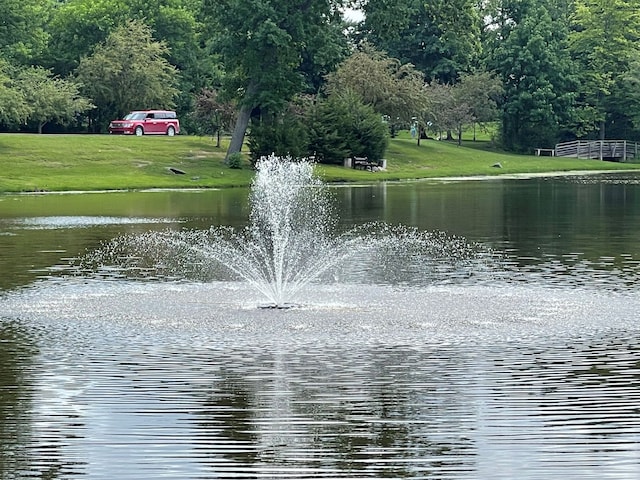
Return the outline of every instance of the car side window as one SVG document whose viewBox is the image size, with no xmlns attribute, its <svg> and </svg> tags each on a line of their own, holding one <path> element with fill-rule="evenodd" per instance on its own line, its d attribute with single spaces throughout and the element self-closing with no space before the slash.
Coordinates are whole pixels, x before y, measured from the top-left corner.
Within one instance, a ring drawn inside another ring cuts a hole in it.
<svg viewBox="0 0 640 480">
<path fill-rule="evenodd" d="M 146 116 L 147 119 L 154 119 L 154 114 L 152 113 L 148 113 Z"/>
</svg>

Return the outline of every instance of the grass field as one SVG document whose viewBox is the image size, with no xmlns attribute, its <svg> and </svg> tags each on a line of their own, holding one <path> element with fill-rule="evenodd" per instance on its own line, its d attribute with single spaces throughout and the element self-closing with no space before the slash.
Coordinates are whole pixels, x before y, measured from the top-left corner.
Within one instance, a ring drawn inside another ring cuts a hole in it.
<svg viewBox="0 0 640 480">
<path fill-rule="evenodd" d="M 242 169 L 232 169 L 224 164 L 226 142 L 218 149 L 211 138 L 186 136 L 166 137 L 147 137 L 96 135 L 58 135 L 0 134 L 0 192 L 66 191 L 81 190 L 128 190 L 152 188 L 218 188 L 249 185 L 254 174 L 247 162 Z M 640 169 L 639 163 L 619 163 L 510 154 L 492 150 L 489 141 L 474 142 L 465 141 L 462 146 L 443 141 L 423 140 L 420 146 L 405 133 L 392 140 L 386 155 L 387 171 L 371 172 L 324 165 L 318 166 L 318 174 L 325 180 L 331 182 L 362 182 L 443 177 L 555 172 L 559 171 Z"/>
</svg>

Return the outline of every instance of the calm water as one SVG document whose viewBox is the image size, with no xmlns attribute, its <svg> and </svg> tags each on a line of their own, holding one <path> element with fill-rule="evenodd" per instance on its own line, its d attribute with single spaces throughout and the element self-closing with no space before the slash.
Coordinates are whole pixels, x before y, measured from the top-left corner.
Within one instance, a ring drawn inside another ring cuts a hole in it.
<svg viewBox="0 0 640 480">
<path fill-rule="evenodd" d="M 422 270 L 398 273 L 403 282 L 379 282 L 379 271 L 366 271 L 357 281 L 320 284 L 307 289 L 298 308 L 282 311 L 256 309 L 261 299 L 237 282 L 145 281 L 69 276 L 71 260 L 124 233 L 245 224 L 249 209 L 246 190 L 195 192 L 147 192 L 76 195 L 0 196 L 0 478 L 68 479 L 355 478 L 492 479 L 638 479 L 640 475 L 640 176 L 597 176 L 394 184 L 333 189 L 341 228 L 372 221 L 402 224 L 462 237 L 494 252 L 482 271 Z"/>
</svg>

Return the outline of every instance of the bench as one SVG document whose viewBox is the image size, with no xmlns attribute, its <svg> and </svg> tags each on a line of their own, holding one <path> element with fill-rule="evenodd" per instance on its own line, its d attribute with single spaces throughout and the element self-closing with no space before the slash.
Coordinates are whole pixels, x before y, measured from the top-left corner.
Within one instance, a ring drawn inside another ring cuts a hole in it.
<svg viewBox="0 0 640 480">
<path fill-rule="evenodd" d="M 352 162 L 352 168 L 373 171 L 374 168 L 383 168 L 383 161 L 371 161 L 366 157 L 353 157 Z"/>
<path fill-rule="evenodd" d="M 555 149 L 541 148 L 536 148 L 535 151 L 536 156 L 540 156 L 543 154 L 547 155 L 548 156 L 555 156 Z"/>
</svg>

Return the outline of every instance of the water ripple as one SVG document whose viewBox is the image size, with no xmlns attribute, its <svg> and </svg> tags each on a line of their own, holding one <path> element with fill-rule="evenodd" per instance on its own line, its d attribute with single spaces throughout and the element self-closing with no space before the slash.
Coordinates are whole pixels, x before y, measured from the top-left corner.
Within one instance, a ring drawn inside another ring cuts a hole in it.
<svg viewBox="0 0 640 480">
<path fill-rule="evenodd" d="M 286 311 L 258 310 L 237 284 L 66 282 L 47 282 L 0 298 L 3 366 L 13 365 L 0 376 L 0 470 L 2 478 L 371 478 L 465 479 L 470 478 L 540 478 L 629 479 L 640 475 L 640 329 L 637 320 L 640 303 L 638 296 L 528 287 L 503 288 L 447 286 L 424 288 L 369 287 L 366 294 L 336 287 L 316 287 L 307 303 Z"/>
</svg>

